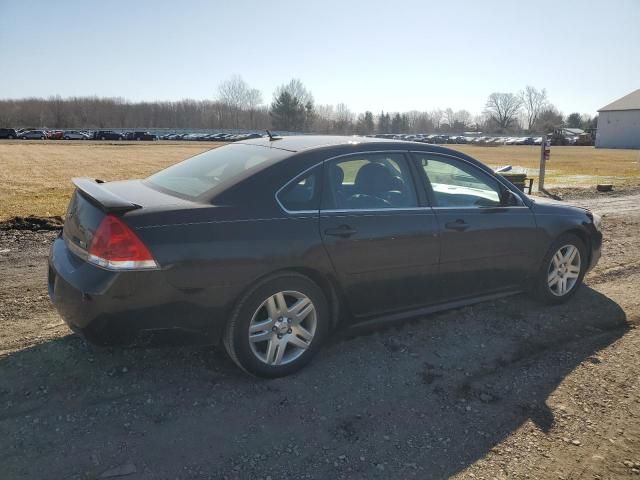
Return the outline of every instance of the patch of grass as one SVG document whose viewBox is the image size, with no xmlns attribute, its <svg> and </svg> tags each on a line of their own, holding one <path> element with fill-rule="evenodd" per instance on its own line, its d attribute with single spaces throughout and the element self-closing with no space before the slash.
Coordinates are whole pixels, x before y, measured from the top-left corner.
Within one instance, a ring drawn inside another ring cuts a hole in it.
<svg viewBox="0 0 640 480">
<path fill-rule="evenodd" d="M 107 181 L 136 178 L 143 178 L 170 165 L 207 150 L 222 145 L 218 143 L 181 143 L 169 144 L 157 142 L 138 142 L 131 144 L 124 142 L 65 142 L 61 141 L 41 142 L 0 141 L 0 219 L 30 215 L 45 216 L 64 215 L 73 188 L 71 177 L 86 177 L 103 179 Z"/>
<path fill-rule="evenodd" d="M 146 177 L 152 173 L 191 156 L 222 145 L 218 143 L 158 142 L 126 142 L 0 141 L 0 219 L 31 215 L 46 216 L 63 215 L 73 188 L 70 179 L 77 176 L 114 180 Z M 547 165 L 547 186 L 551 188 L 563 186 L 593 186 L 598 183 L 608 182 L 618 185 L 640 183 L 640 150 L 626 150 L 595 149 L 591 147 L 552 147 L 551 159 Z M 449 147 L 466 153 L 493 167 L 509 164 L 528 168 L 531 176 L 536 177 L 539 159 L 539 146 L 521 146 L 481 147 L 470 145 L 450 145 Z"/>
<path fill-rule="evenodd" d="M 594 186 L 599 183 L 613 183 L 619 185 L 636 184 L 640 182 L 640 150 L 608 149 L 596 149 L 592 147 L 564 146 L 552 146 L 551 151 L 551 156 L 546 165 L 545 183 L 547 187 L 585 187 Z M 483 147 L 472 145 L 447 145 L 452 148 L 463 152 L 494 168 L 505 165 L 521 166 L 528 169 L 529 175 L 536 179 L 536 185 L 538 175 L 540 152 L 540 146 L 513 146 Z"/>
</svg>

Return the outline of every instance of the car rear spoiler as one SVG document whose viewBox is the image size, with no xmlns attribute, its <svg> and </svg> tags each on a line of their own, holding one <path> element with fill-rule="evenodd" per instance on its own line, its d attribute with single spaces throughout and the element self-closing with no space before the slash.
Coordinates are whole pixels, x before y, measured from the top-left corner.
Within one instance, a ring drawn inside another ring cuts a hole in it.
<svg viewBox="0 0 640 480">
<path fill-rule="evenodd" d="M 73 178 L 72 182 L 80 193 L 88 200 L 106 212 L 124 212 L 142 208 L 141 206 L 131 202 L 115 194 L 102 186 L 103 181 L 87 178 Z"/>
</svg>

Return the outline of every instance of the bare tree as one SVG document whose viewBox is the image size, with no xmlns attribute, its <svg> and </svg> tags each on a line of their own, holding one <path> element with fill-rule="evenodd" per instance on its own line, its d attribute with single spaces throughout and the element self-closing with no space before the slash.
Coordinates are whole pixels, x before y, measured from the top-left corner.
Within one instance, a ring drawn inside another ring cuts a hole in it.
<svg viewBox="0 0 640 480">
<path fill-rule="evenodd" d="M 500 93 L 496 92 L 491 94 L 488 98 L 485 109 L 485 112 L 488 116 L 500 129 L 505 130 L 509 128 L 514 124 L 521 107 L 521 101 L 519 97 L 511 93 Z"/>
<path fill-rule="evenodd" d="M 334 130 L 336 133 L 347 134 L 351 133 L 353 125 L 354 118 L 354 114 L 350 110 L 347 105 L 343 103 L 338 103 L 340 104 L 336 105 L 334 117 Z"/>
<path fill-rule="evenodd" d="M 238 129 L 239 123 L 240 112 L 248 108 L 249 95 L 251 90 L 246 82 L 238 75 L 233 75 L 230 79 L 223 81 L 218 87 L 219 101 L 228 106 L 229 112 L 234 120 L 234 127 Z"/>
<path fill-rule="evenodd" d="M 250 128 L 255 128 L 255 116 L 257 108 L 262 104 L 262 93 L 257 89 L 250 89 L 247 93 L 246 105 L 249 113 L 249 120 Z"/>
<path fill-rule="evenodd" d="M 538 90 L 532 86 L 526 86 L 524 90 L 519 93 L 519 97 L 526 117 L 527 130 L 531 130 L 534 126 L 541 111 L 543 111 L 548 105 L 546 89 Z"/>
<path fill-rule="evenodd" d="M 473 121 L 474 126 L 475 124 L 475 130 L 479 132 L 480 131 L 484 130 L 486 123 L 486 117 L 483 113 L 482 115 L 478 115 L 474 116 Z"/>
<path fill-rule="evenodd" d="M 463 109 L 456 112 L 454 119 L 454 123 L 460 126 L 464 129 L 468 127 L 472 124 L 472 117 L 469 111 Z"/>
<path fill-rule="evenodd" d="M 444 112 L 444 120 L 447 125 L 449 125 L 449 127 L 453 127 L 454 124 L 456 120 L 456 116 L 454 111 L 450 108 L 447 108 Z"/>
<path fill-rule="evenodd" d="M 442 110 L 438 109 L 434 110 L 433 109 L 430 113 L 431 120 L 433 124 L 435 129 L 438 130 L 440 127 L 442 121 L 443 115 L 443 114 Z"/>
<path fill-rule="evenodd" d="M 282 85 L 275 90 L 274 97 L 278 96 L 284 91 L 288 92 L 292 97 L 297 99 L 301 104 L 305 105 L 309 103 L 313 104 L 314 100 L 313 96 L 310 91 L 308 91 L 302 82 L 298 79 L 293 78 L 288 84 Z"/>
</svg>

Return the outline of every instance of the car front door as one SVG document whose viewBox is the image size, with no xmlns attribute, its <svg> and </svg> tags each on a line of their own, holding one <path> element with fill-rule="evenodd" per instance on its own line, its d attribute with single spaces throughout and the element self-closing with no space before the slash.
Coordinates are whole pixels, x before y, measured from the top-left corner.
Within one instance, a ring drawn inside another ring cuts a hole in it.
<svg viewBox="0 0 640 480">
<path fill-rule="evenodd" d="M 439 251 L 438 225 L 433 210 L 420 202 L 416 189 L 414 170 L 407 155 L 401 152 L 355 154 L 327 160 L 323 169 L 325 180 L 320 215 L 320 230 L 323 241 L 351 311 L 357 317 L 410 309 L 436 302 L 439 297 L 436 279 Z"/>
<path fill-rule="evenodd" d="M 440 227 L 441 236 L 440 269 L 444 300 L 455 300 L 519 287 L 535 266 L 534 261 L 536 226 L 534 215 L 521 198 L 480 168 L 461 158 L 431 153 L 413 152 L 415 163 L 424 174 L 423 179 Z"/>
</svg>

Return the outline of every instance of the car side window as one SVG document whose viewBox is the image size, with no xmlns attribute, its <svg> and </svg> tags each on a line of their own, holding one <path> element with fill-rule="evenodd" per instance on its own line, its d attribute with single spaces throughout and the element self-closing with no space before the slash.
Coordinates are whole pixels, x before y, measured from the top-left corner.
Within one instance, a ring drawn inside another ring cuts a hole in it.
<svg viewBox="0 0 640 480">
<path fill-rule="evenodd" d="M 323 208 L 327 209 L 350 210 L 360 210 L 406 208 L 417 207 L 417 198 L 408 164 L 404 155 L 400 153 L 367 153 L 327 161 L 325 167 L 326 195 L 323 195 Z"/>
<path fill-rule="evenodd" d="M 287 211 L 294 212 L 314 210 L 318 210 L 320 201 L 320 176 L 321 168 L 317 167 L 308 173 L 288 184 L 277 194 L 278 201 Z"/>
<path fill-rule="evenodd" d="M 501 205 L 501 188 L 499 182 L 478 169 L 459 161 L 452 159 L 417 154 L 419 161 L 419 165 L 423 169 L 430 184 L 434 199 L 434 207 L 449 207 L 468 208 L 493 207 Z"/>
</svg>

